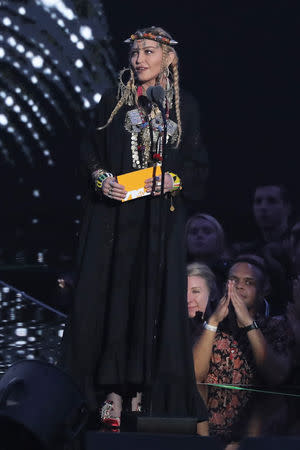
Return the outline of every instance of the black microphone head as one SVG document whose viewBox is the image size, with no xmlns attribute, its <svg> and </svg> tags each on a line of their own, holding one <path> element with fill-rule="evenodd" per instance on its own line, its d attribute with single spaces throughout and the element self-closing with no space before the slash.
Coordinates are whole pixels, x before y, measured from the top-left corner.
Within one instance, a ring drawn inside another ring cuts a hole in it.
<svg viewBox="0 0 300 450">
<path fill-rule="evenodd" d="M 159 106 L 162 106 L 163 102 L 165 98 L 165 90 L 159 85 L 155 86 L 151 86 L 147 89 L 146 94 L 149 100 L 155 103 Z"/>
<path fill-rule="evenodd" d="M 152 91 L 154 86 L 151 86 L 147 89 L 146 94 L 146 95 L 149 101 L 152 102 L 153 100 L 152 95 Z"/>
<path fill-rule="evenodd" d="M 158 105 L 162 105 L 164 101 L 165 97 L 165 90 L 161 87 L 163 86 L 158 85 L 153 87 L 152 94 L 153 102 L 154 102 Z"/>
</svg>

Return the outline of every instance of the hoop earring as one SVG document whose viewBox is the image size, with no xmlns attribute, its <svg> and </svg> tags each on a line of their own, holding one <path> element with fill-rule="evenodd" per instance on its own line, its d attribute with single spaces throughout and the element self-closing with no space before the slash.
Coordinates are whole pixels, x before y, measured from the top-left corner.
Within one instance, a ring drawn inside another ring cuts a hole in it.
<svg viewBox="0 0 300 450">
<path fill-rule="evenodd" d="M 126 103 L 130 106 L 134 105 L 135 104 L 136 94 L 135 76 L 133 71 L 131 67 L 129 67 L 121 70 L 119 74 L 118 98 L 124 98 Z M 126 71 L 130 71 L 130 77 L 127 83 L 125 84 L 123 80 L 123 76 Z"/>
</svg>

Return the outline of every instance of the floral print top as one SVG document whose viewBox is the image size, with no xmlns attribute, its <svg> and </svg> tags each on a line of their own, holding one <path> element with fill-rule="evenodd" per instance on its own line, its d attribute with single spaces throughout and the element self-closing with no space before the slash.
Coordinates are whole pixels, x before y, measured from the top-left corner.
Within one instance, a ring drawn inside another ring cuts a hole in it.
<svg viewBox="0 0 300 450">
<path fill-rule="evenodd" d="M 259 383 L 259 380 L 249 341 L 247 335 L 241 331 L 236 337 L 218 329 L 214 341 L 209 372 L 205 381 L 207 383 L 248 385 Z M 283 316 L 276 316 L 268 318 L 261 316 L 257 316 L 256 320 L 267 342 L 276 353 L 281 354 L 285 354 L 287 350 L 292 348 L 293 342 L 293 336 L 287 323 Z"/>
<path fill-rule="evenodd" d="M 218 329 L 215 338 L 212 353 L 209 372 L 205 381 L 206 383 L 221 384 L 233 384 L 241 386 L 258 385 L 260 381 L 256 368 L 249 342 L 246 334 L 242 331 L 238 333 L 236 337 Z M 242 416 L 247 404 L 252 396 L 252 393 L 247 391 L 239 391 L 209 387 L 207 398 L 207 406 L 209 414 L 209 419 L 210 429 L 213 434 L 225 435 L 232 436 L 233 430 L 239 429 L 241 425 L 240 419 Z M 286 353 L 288 349 L 292 350 L 294 339 L 289 326 L 283 315 L 269 318 L 257 315 L 256 320 L 265 338 L 274 351 L 280 354 Z"/>
</svg>

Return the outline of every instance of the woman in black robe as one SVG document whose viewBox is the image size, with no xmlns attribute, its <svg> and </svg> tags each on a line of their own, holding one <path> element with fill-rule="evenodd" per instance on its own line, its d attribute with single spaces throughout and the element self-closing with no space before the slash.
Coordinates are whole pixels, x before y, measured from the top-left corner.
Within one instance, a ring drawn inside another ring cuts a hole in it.
<svg viewBox="0 0 300 450">
<path fill-rule="evenodd" d="M 206 167 L 206 154 L 200 140 L 198 108 L 193 98 L 187 94 L 179 95 L 177 54 L 174 49 L 175 41 L 161 28 L 152 27 L 138 31 L 127 40 L 130 44 L 130 78 L 126 86 L 120 77 L 119 102 L 115 90 L 105 92 L 97 109 L 96 124 L 81 145 L 83 161 L 91 180 L 79 243 L 78 272 L 74 302 L 64 336 L 64 365 L 84 391 L 91 411 L 99 408 L 97 393 L 101 391 L 132 397 L 143 391 L 144 405 L 148 414 L 170 416 L 195 416 L 202 420 L 206 417 L 196 388 L 190 342 L 186 298 L 186 280 L 184 238 L 185 213 L 184 204 L 187 194 L 184 187 L 186 173 L 190 177 L 195 174 L 194 189 L 202 185 L 196 168 Z M 168 129 L 167 144 L 163 155 L 164 183 L 164 195 L 160 195 L 161 178 L 148 180 L 145 185 L 150 195 L 132 201 L 120 202 L 126 195 L 124 187 L 117 183 L 116 176 L 161 163 L 163 138 L 161 113 L 155 104 L 149 104 L 145 95 L 148 87 L 159 84 L 165 89 L 164 106 L 167 112 Z"/>
</svg>

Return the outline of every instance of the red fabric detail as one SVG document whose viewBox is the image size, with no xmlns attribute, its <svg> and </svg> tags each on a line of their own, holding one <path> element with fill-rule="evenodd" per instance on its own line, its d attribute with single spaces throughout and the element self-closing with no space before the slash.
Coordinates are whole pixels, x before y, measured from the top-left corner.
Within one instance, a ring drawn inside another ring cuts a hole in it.
<svg viewBox="0 0 300 450">
<path fill-rule="evenodd" d="M 137 91 L 137 93 L 138 97 L 142 95 L 143 95 L 143 90 L 142 86 L 138 86 Z"/>
</svg>

